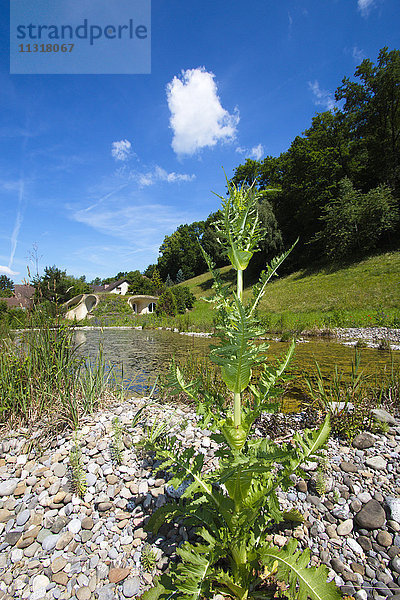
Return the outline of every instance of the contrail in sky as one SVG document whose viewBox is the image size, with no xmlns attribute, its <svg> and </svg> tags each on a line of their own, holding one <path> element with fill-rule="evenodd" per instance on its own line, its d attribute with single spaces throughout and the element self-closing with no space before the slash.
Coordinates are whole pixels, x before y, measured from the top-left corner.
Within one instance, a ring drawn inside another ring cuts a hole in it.
<svg viewBox="0 0 400 600">
<path fill-rule="evenodd" d="M 23 220 L 24 213 L 26 205 L 25 194 L 25 177 L 24 170 L 26 150 L 28 138 L 27 132 L 25 134 L 22 142 L 21 155 L 21 166 L 18 195 L 17 214 L 11 238 L 11 249 L 8 268 L 11 270 L 16 250 L 20 230 Z M 28 126 L 25 130 L 28 131 Z"/>
</svg>

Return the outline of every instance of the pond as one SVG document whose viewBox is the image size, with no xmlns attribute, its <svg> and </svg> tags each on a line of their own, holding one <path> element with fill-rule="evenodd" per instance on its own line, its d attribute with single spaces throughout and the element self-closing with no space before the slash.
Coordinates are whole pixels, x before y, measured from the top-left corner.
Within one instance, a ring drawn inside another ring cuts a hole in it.
<svg viewBox="0 0 400 600">
<path fill-rule="evenodd" d="M 75 335 L 75 340 L 80 346 L 79 351 L 84 357 L 95 358 L 101 344 L 103 349 L 105 360 L 110 363 L 118 374 L 122 373 L 126 389 L 138 395 L 147 395 L 158 374 L 167 372 L 170 361 L 174 356 L 183 359 L 194 354 L 201 356 L 207 356 L 210 344 L 215 344 L 216 340 L 205 337 L 190 336 L 162 330 L 143 330 L 110 328 L 102 330 L 94 329 L 78 330 Z M 349 375 L 351 371 L 351 364 L 355 356 L 355 348 L 333 340 L 316 338 L 297 343 L 291 371 L 296 375 L 305 372 L 312 374 L 316 373 L 315 362 L 317 361 L 324 376 L 331 376 L 336 364 L 339 370 Z M 392 359 L 395 364 L 400 365 L 400 352 L 396 350 L 392 353 L 370 348 L 362 348 L 361 353 L 361 368 L 366 375 L 379 376 L 384 369 L 390 370 Z M 288 347 L 288 342 L 271 341 L 268 354 L 271 359 L 283 355 Z"/>
</svg>

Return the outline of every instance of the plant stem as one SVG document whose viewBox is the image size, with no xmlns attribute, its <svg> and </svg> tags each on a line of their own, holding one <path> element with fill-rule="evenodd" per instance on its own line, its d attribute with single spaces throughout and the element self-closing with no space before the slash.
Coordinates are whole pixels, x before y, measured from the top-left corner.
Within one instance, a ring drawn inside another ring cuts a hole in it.
<svg viewBox="0 0 400 600">
<path fill-rule="evenodd" d="M 241 396 L 240 392 L 234 392 L 234 423 L 235 427 L 241 426 Z M 240 301 L 242 301 L 243 287 L 243 270 L 239 269 L 237 271 L 237 295 Z"/>
<path fill-rule="evenodd" d="M 235 427 L 240 426 L 241 424 L 241 396 L 240 392 L 235 392 L 234 395 L 234 423 Z"/>
<path fill-rule="evenodd" d="M 242 299 L 243 289 L 243 270 L 239 270 L 241 269 L 237 270 L 237 295 L 241 302 Z"/>
</svg>

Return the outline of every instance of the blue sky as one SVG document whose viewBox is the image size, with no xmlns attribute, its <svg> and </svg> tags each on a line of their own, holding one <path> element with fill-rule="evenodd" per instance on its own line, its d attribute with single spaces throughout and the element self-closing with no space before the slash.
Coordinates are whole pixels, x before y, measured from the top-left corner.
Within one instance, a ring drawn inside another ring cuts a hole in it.
<svg viewBox="0 0 400 600">
<path fill-rule="evenodd" d="M 159 244 L 180 225 L 205 218 L 220 205 L 212 191 L 225 194 L 224 168 L 228 176 L 247 157 L 258 158 L 282 153 L 310 124 L 313 114 L 334 107 L 334 92 L 345 75 L 352 78 L 356 67 L 364 57 L 376 61 L 380 47 L 399 48 L 400 0 L 254 0 L 228 2 L 220 0 L 152 0 L 152 66 L 150 75 L 9 75 L 9 13 L 3 1 L 1 10 L 0 63 L 1 120 L 0 125 L 0 274 L 5 273 L 17 283 L 26 278 L 33 245 L 37 246 L 41 267 L 54 264 L 75 276 L 84 275 L 88 278 L 113 276 L 119 271 L 142 269 L 157 260 Z"/>
</svg>

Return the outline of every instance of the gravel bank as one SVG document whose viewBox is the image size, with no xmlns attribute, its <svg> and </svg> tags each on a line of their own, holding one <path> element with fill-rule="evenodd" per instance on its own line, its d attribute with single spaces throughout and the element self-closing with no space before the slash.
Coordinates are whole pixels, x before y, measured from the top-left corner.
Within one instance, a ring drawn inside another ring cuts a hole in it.
<svg viewBox="0 0 400 600">
<path fill-rule="evenodd" d="M 175 556 L 176 546 L 191 537 L 192 532 L 184 527 L 164 524 L 157 538 L 146 533 L 143 528 L 149 513 L 172 499 L 177 493 L 168 486 L 167 475 L 157 472 L 157 464 L 139 455 L 134 445 L 142 436 L 142 427 L 130 425 L 137 410 L 146 400 L 132 398 L 121 406 L 109 408 L 84 421 L 80 430 L 83 468 L 88 489 L 82 499 L 70 491 L 69 454 L 75 439 L 68 433 L 57 437 L 46 451 L 31 445 L 39 433 L 32 435 L 23 430 L 15 431 L 0 443 L 0 600 L 20 599 L 107 600 L 134 598 L 150 585 L 155 575 L 164 569 Z M 379 600 L 400 594 L 400 423 L 393 417 L 387 435 L 364 434 L 351 446 L 330 439 L 327 449 L 327 470 L 324 477 L 325 493 L 321 496 L 316 493 L 316 462 L 305 465 L 310 477 L 293 481 L 293 487 L 287 494 L 279 493 L 282 507 L 299 509 L 306 518 L 305 523 L 292 527 L 287 523 L 271 532 L 276 544 L 283 545 L 289 535 L 294 535 L 303 547 L 310 547 L 314 564 L 325 563 L 330 567 L 330 575 L 344 591 L 359 600 Z M 215 445 L 208 432 L 197 428 L 195 415 L 188 408 L 165 406 L 151 406 L 148 413 L 157 423 L 166 418 L 169 429 L 206 456 L 206 469 L 216 466 Z M 119 466 L 112 461 L 113 420 L 116 416 L 123 427 L 123 461 Z M 300 414 L 285 418 L 284 429 L 286 435 L 304 424 L 305 414 Z M 154 568 L 146 570 L 143 554 L 150 548 L 154 557 Z"/>
</svg>

